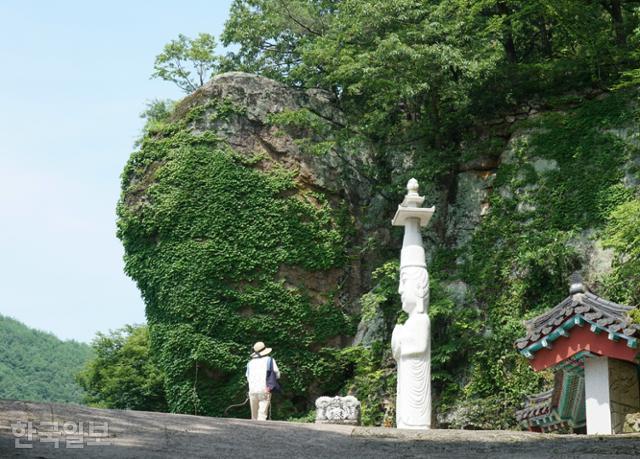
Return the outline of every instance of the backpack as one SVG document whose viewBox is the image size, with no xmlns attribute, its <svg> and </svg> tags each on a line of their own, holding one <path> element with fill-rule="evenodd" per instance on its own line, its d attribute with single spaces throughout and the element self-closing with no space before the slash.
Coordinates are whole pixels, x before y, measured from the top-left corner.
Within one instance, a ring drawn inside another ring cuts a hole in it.
<svg viewBox="0 0 640 459">
<path fill-rule="evenodd" d="M 270 356 L 269 358 L 267 366 L 266 382 L 266 386 L 269 392 L 281 392 L 281 387 L 279 383 L 275 373 L 273 370 L 273 360 Z"/>
</svg>

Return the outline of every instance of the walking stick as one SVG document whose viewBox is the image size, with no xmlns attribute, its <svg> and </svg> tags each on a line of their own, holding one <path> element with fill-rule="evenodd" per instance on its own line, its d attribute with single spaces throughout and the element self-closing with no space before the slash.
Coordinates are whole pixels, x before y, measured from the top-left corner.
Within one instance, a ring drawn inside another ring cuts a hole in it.
<svg viewBox="0 0 640 459">
<path fill-rule="evenodd" d="M 244 400 L 245 401 L 241 403 L 228 406 L 224 411 L 224 416 L 226 416 L 229 409 L 236 407 L 239 407 L 244 405 L 249 401 L 249 397 L 248 397 Z"/>
</svg>

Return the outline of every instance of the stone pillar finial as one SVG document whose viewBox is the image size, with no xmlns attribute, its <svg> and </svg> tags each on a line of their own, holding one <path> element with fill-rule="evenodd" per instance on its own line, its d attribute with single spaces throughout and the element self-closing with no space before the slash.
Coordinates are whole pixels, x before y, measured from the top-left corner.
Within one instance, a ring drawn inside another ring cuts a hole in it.
<svg viewBox="0 0 640 459">
<path fill-rule="evenodd" d="M 414 178 L 411 178 L 408 182 L 406 187 L 408 191 L 408 194 L 418 194 L 419 185 L 418 181 Z"/>
<path fill-rule="evenodd" d="M 585 293 L 586 289 L 583 283 L 583 280 L 581 275 L 577 270 L 570 275 L 569 279 L 570 291 L 570 295 L 581 293 Z"/>
<path fill-rule="evenodd" d="M 397 226 L 406 226 L 411 222 L 415 221 L 422 227 L 427 225 L 436 207 L 426 208 L 421 207 L 425 199 L 425 197 L 419 195 L 418 192 L 419 186 L 418 182 L 415 178 L 411 178 L 406 185 L 407 192 L 392 221 L 392 225 Z"/>
<path fill-rule="evenodd" d="M 411 178 L 408 182 L 406 187 L 407 191 L 403 201 L 399 207 L 412 208 L 420 208 L 424 202 L 425 198 L 419 195 L 418 192 L 419 186 L 418 182 L 415 178 Z"/>
</svg>

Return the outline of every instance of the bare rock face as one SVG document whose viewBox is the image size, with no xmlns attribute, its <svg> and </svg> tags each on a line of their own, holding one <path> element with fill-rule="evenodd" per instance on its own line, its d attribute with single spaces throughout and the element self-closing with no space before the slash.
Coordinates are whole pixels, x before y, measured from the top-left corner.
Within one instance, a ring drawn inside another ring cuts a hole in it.
<svg viewBox="0 0 640 459">
<path fill-rule="evenodd" d="M 356 336 L 354 338 L 353 345 L 358 345 L 369 346 L 373 343 L 377 342 L 381 342 L 389 339 L 388 334 L 387 326 L 382 308 L 379 304 L 374 304 L 372 305 L 368 305 L 367 310 L 363 310 L 362 317 L 358 325 Z M 372 296 L 371 292 L 364 294 L 363 299 Z"/>
<path fill-rule="evenodd" d="M 481 223 L 483 217 L 489 209 L 489 197 L 492 190 L 492 183 L 495 176 L 495 169 L 463 169 L 456 177 L 457 182 L 454 202 L 449 202 L 447 210 L 447 237 L 453 246 L 462 247 L 471 239 L 475 230 Z"/>
<path fill-rule="evenodd" d="M 319 90 L 297 91 L 271 79 L 256 75 L 240 72 L 230 72 L 218 75 L 194 93 L 183 100 L 176 109 L 176 117 L 181 116 L 195 106 L 201 104 L 206 105 L 207 101 L 221 101 L 230 103 L 243 109 L 243 114 L 226 120 L 204 117 L 193 125 L 194 131 L 213 130 L 232 147 L 237 151 L 253 155 L 262 152 L 273 161 L 277 162 L 298 173 L 298 179 L 303 187 L 318 188 L 337 195 L 343 195 L 356 187 L 359 181 L 353 170 L 333 150 L 325 155 L 315 155 L 303 152 L 298 142 L 309 133 L 302 129 L 287 129 L 272 120 L 273 115 L 302 110 L 306 110 L 329 123 L 340 122 L 340 113 L 333 107 L 331 94 Z M 268 160 L 261 165 L 268 169 Z"/>
</svg>

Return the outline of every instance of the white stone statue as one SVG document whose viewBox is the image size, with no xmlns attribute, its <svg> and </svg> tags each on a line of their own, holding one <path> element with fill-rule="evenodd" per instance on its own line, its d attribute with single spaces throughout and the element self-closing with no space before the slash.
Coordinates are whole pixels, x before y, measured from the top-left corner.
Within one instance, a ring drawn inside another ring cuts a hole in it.
<svg viewBox="0 0 640 459">
<path fill-rule="evenodd" d="M 418 195 L 418 182 L 412 178 L 407 185 L 408 192 L 398 209 L 392 223 L 396 226 L 405 226 L 405 231 L 401 255 L 399 292 L 401 296 L 403 310 L 408 314 L 408 318 L 404 324 L 395 326 L 392 336 L 392 346 L 393 356 L 397 363 L 397 380 L 396 423 L 398 428 L 415 429 L 429 429 L 431 425 L 430 344 L 430 321 L 428 316 L 429 296 L 428 276 L 420 228 L 428 223 L 435 208 L 420 208 L 425 198 Z"/>
</svg>

